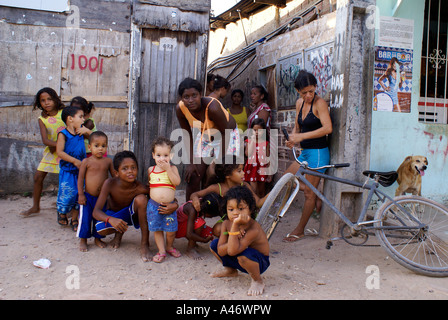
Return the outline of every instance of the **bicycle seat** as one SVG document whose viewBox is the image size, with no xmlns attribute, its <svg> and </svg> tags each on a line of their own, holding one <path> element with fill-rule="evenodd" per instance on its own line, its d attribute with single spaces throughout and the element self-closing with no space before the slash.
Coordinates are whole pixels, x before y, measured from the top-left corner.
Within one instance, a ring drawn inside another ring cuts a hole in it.
<svg viewBox="0 0 448 320">
<path fill-rule="evenodd" d="M 367 171 L 363 171 L 363 174 L 368 177 L 374 179 L 376 175 L 377 176 L 379 177 L 378 181 L 383 187 L 387 187 L 391 185 L 396 181 L 398 177 L 398 173 L 395 171 L 384 172 L 365 170 Z"/>
</svg>

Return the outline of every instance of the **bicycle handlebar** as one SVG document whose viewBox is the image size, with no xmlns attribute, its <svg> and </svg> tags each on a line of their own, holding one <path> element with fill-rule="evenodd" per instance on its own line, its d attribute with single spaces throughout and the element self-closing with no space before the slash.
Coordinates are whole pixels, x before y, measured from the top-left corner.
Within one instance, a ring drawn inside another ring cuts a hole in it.
<svg viewBox="0 0 448 320">
<path fill-rule="evenodd" d="M 292 150 L 294 157 L 295 160 L 302 166 L 308 169 L 313 170 L 317 170 L 327 168 L 334 168 L 349 167 L 350 165 L 350 163 L 331 164 L 319 167 L 313 168 L 311 168 L 309 167 L 307 162 L 306 161 L 302 161 L 304 162 L 298 160 L 298 156 L 296 153 L 296 148 L 294 147 L 293 146 Z M 301 147 L 299 150 L 299 156 L 302 151 Z"/>
</svg>

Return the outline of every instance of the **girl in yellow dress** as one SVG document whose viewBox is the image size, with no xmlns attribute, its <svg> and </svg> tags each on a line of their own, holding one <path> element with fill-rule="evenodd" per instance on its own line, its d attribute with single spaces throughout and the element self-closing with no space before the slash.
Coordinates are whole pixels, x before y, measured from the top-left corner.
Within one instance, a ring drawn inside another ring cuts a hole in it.
<svg viewBox="0 0 448 320">
<path fill-rule="evenodd" d="M 64 105 L 61 101 L 55 90 L 51 88 L 45 87 L 38 91 L 35 97 L 34 106 L 33 110 L 40 109 L 41 111 L 41 115 L 38 119 L 39 127 L 43 143 L 46 146 L 44 150 L 43 157 L 34 175 L 33 200 L 33 206 L 29 209 L 21 213 L 24 216 L 28 216 L 31 214 L 40 212 L 40 200 L 43 187 L 43 182 L 48 173 L 59 173 L 59 158 L 56 153 L 56 142 L 58 133 L 64 129 L 65 125 L 61 118 L 61 115 Z"/>
</svg>

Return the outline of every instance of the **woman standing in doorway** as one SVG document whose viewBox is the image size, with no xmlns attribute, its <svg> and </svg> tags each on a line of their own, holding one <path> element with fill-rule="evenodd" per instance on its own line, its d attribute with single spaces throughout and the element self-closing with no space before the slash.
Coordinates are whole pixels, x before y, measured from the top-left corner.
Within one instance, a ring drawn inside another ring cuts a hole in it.
<svg viewBox="0 0 448 320">
<path fill-rule="evenodd" d="M 186 194 L 186 199 L 189 200 L 192 193 L 201 189 L 201 183 L 205 181 L 206 172 L 209 165 L 204 159 L 205 157 L 209 160 L 231 154 L 238 156 L 239 152 L 239 136 L 236 123 L 219 101 L 213 98 L 202 96 L 202 85 L 196 80 L 187 78 L 180 83 L 178 90 L 180 100 L 176 108 L 176 114 L 181 128 L 184 129 L 189 136 L 182 138 L 189 141 L 189 163 L 186 167 L 185 172 L 185 179 L 187 183 Z M 230 129 L 231 131 L 227 141 L 226 129 Z M 219 132 L 221 139 L 214 139 Z"/>
<path fill-rule="evenodd" d="M 327 141 L 327 135 L 332 132 L 332 124 L 327 103 L 315 93 L 317 86 L 317 81 L 313 74 L 302 70 L 299 73 L 295 81 L 295 88 L 300 95 L 296 103 L 296 119 L 293 133 L 289 135 L 289 141 L 286 142 L 286 146 L 291 148 L 298 144 L 303 150 L 299 157 L 299 161 L 307 161 L 311 168 L 327 165 L 330 161 L 330 156 Z M 302 239 L 305 235 L 305 228 L 316 204 L 317 197 L 312 190 L 305 186 L 304 188 L 305 202 L 302 211 L 302 215 L 299 223 L 293 231 L 286 235 L 283 241 L 292 242 Z M 317 188 L 321 178 L 309 175 L 304 176 L 313 186 Z M 299 168 L 299 164 L 295 162 L 285 171 L 295 174 Z M 317 170 L 323 173 L 326 169 Z"/>
<path fill-rule="evenodd" d="M 252 87 L 250 96 L 251 102 L 251 113 L 248 118 L 248 128 L 252 128 L 252 122 L 257 118 L 261 118 L 265 121 L 267 130 L 269 133 L 270 124 L 271 110 L 265 101 L 268 99 L 268 94 L 264 87 L 260 85 Z"/>
</svg>

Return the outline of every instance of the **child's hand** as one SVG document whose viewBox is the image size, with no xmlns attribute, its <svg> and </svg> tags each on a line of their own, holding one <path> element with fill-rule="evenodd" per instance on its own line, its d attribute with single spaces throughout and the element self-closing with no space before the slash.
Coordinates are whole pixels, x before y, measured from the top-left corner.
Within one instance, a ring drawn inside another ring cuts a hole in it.
<svg viewBox="0 0 448 320">
<path fill-rule="evenodd" d="M 160 203 L 159 207 L 158 208 L 158 213 L 161 214 L 170 214 L 177 210 L 178 206 L 179 205 L 175 202 L 171 202 L 173 203 Z"/>
<path fill-rule="evenodd" d="M 79 193 L 78 198 L 78 204 L 81 205 L 86 205 L 86 198 L 84 193 Z"/>
<path fill-rule="evenodd" d="M 163 161 L 157 161 L 157 166 L 158 166 L 163 170 L 165 171 L 169 169 L 170 168 L 170 164 L 169 161 L 165 161 L 161 160 Z"/>
<path fill-rule="evenodd" d="M 196 197 L 192 199 L 192 203 L 196 211 L 199 212 L 201 211 L 201 207 L 199 198 Z"/>
<path fill-rule="evenodd" d="M 79 169 L 80 169 L 81 165 L 82 162 L 80 160 L 76 159 L 73 164 Z"/>
<path fill-rule="evenodd" d="M 76 129 L 76 134 L 81 135 L 88 134 L 86 133 L 90 134 L 91 132 L 91 130 L 90 130 L 84 126 L 81 127 Z"/>
<path fill-rule="evenodd" d="M 248 214 L 240 213 L 239 216 L 232 222 L 236 225 L 243 225 L 249 222 L 251 218 L 250 217 Z"/>
<path fill-rule="evenodd" d="M 110 217 L 109 220 L 109 222 L 112 226 L 114 228 L 121 233 L 123 233 L 127 231 L 128 226 L 126 222 L 121 219 L 112 217 Z"/>
<path fill-rule="evenodd" d="M 203 243 L 206 243 L 214 239 L 214 237 L 215 236 L 211 235 L 209 237 L 208 235 L 205 239 L 204 237 Z"/>
</svg>

